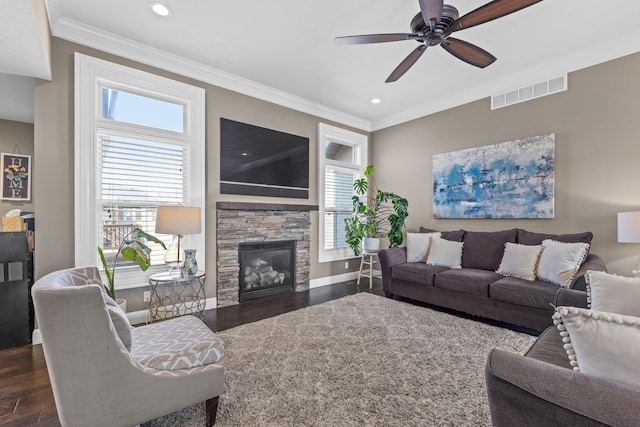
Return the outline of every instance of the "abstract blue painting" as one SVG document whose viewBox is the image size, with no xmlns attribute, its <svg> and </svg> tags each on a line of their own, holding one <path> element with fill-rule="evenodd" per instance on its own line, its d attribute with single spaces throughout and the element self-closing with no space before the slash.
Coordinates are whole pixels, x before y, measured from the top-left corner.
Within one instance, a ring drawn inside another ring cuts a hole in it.
<svg viewBox="0 0 640 427">
<path fill-rule="evenodd" d="M 555 138 L 554 134 L 549 134 L 487 146 L 434 155 L 433 160 L 433 210 L 435 218 L 554 218 L 554 158 Z"/>
</svg>

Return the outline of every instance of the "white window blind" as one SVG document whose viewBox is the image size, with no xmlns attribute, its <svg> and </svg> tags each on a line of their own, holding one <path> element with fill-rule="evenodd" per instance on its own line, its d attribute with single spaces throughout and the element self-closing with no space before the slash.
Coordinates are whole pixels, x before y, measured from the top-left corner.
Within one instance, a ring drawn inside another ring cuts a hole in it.
<svg viewBox="0 0 640 427">
<path fill-rule="evenodd" d="M 350 217 L 351 213 L 353 190 L 353 183 L 355 179 L 355 175 L 354 171 L 344 170 L 330 166 L 325 166 L 325 203 L 324 220 L 325 224 L 324 229 L 324 248 L 327 250 L 347 247 L 345 240 L 345 219 Z"/>
</svg>

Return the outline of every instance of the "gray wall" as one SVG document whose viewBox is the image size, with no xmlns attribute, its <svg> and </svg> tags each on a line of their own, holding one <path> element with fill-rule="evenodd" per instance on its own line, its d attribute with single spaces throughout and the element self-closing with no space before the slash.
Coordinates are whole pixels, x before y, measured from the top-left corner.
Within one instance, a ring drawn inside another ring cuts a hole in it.
<svg viewBox="0 0 640 427">
<path fill-rule="evenodd" d="M 35 113 L 34 120 L 36 161 L 33 165 L 38 172 L 33 189 L 37 197 L 36 212 L 38 218 L 36 278 L 58 269 L 72 267 L 74 263 L 74 190 L 73 159 L 74 155 L 73 102 L 73 53 L 79 52 L 202 87 L 206 90 L 206 170 L 206 204 L 205 208 L 207 241 L 205 267 L 209 274 L 207 285 L 207 296 L 215 296 L 215 290 L 216 225 L 215 206 L 217 201 L 233 201 L 302 204 L 318 205 L 316 160 L 317 146 L 317 124 L 321 121 L 340 126 L 336 123 L 227 90 L 160 70 L 59 39 L 54 38 L 52 45 L 52 81 L 37 81 L 34 93 L 35 99 Z M 310 195 L 309 200 L 279 198 L 220 195 L 219 190 L 219 117 L 241 121 L 310 138 Z M 317 263 L 318 211 L 311 214 L 311 279 L 320 278 L 345 273 L 344 262 Z M 142 289 L 119 291 L 118 296 L 127 298 L 129 311 L 145 308 L 142 299 Z M 356 262 L 352 261 L 350 270 L 356 269 Z"/>
<path fill-rule="evenodd" d="M 32 162 L 34 162 L 34 128 L 33 124 L 0 119 L 0 152 L 5 153 L 14 153 L 17 145 L 19 154 L 28 155 L 32 156 Z M 0 200 L 0 216 L 4 216 L 9 210 L 16 209 L 23 211 L 30 212 L 34 212 L 33 199 L 33 191 L 31 201 L 16 201 Z M 34 175 L 32 166 L 32 178 Z M 33 189 L 33 181 L 32 183 L 32 191 Z M 4 175 L 1 179 L 4 180 Z"/>
<path fill-rule="evenodd" d="M 592 231 L 594 235 L 592 251 L 602 256 L 611 271 L 628 275 L 640 252 L 640 245 L 617 243 L 617 211 L 640 210 L 640 195 L 638 189 L 640 182 L 640 79 L 640 54 L 636 54 L 572 73 L 568 77 L 568 91 L 491 111 L 489 99 L 485 99 L 375 132 L 372 136 L 372 160 L 375 165 L 378 185 L 384 190 L 397 192 L 408 198 L 411 207 L 407 223 L 409 231 L 416 231 L 421 225 L 443 230 L 463 228 L 473 230 L 496 230 L 517 227 L 533 231 L 563 233 Z M 456 220 L 434 219 L 432 209 L 432 157 L 436 154 L 502 142 L 555 132 L 556 142 L 555 175 L 555 218 L 544 220 Z"/>
</svg>

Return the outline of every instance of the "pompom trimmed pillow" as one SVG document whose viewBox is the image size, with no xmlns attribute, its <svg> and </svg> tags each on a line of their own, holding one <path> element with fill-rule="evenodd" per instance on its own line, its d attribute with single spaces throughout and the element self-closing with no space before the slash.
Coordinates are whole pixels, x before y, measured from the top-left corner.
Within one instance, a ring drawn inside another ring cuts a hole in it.
<svg viewBox="0 0 640 427">
<path fill-rule="evenodd" d="M 502 260 L 496 272 L 505 276 L 517 277 L 526 280 L 532 281 L 536 279 L 536 270 L 540 254 L 544 248 L 540 245 L 524 245 L 507 242 Z"/>
<path fill-rule="evenodd" d="M 434 232 L 430 233 L 407 233 L 407 262 L 426 262 L 427 255 L 432 237 L 440 237 L 440 232 Z"/>
<path fill-rule="evenodd" d="M 640 388 L 640 372 L 637 361 L 640 353 L 640 318 L 613 313 L 602 312 L 573 307 L 558 307 L 553 317 L 554 323 L 560 331 L 571 364 L 576 371 Z"/>
<path fill-rule="evenodd" d="M 542 242 L 543 249 L 538 263 L 537 274 L 537 278 L 564 287 L 568 287 L 571 283 L 589 251 L 589 244 L 583 243 L 565 243 L 547 239 Z"/>
<path fill-rule="evenodd" d="M 426 264 L 447 267 L 454 269 L 462 269 L 462 258 L 463 242 L 455 242 L 436 237 L 431 239 L 431 243 L 427 257 Z"/>
<path fill-rule="evenodd" d="M 600 271 L 596 271 L 588 270 L 585 275 L 585 280 L 587 284 L 587 291 L 588 307 L 595 311 L 602 311 L 615 313 L 632 316 L 640 316 L 640 278 L 635 278 L 625 277 Z"/>
</svg>

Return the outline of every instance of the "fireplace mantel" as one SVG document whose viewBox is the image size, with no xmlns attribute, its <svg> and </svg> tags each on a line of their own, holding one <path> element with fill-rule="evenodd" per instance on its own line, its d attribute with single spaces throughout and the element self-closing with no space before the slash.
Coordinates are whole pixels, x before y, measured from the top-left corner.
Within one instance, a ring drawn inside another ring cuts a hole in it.
<svg viewBox="0 0 640 427">
<path fill-rule="evenodd" d="M 234 210 L 257 211 L 294 211 L 303 212 L 316 211 L 319 209 L 318 205 L 287 204 L 258 203 L 236 202 L 229 202 L 221 201 L 216 203 L 216 208 L 220 210 Z"/>
</svg>

